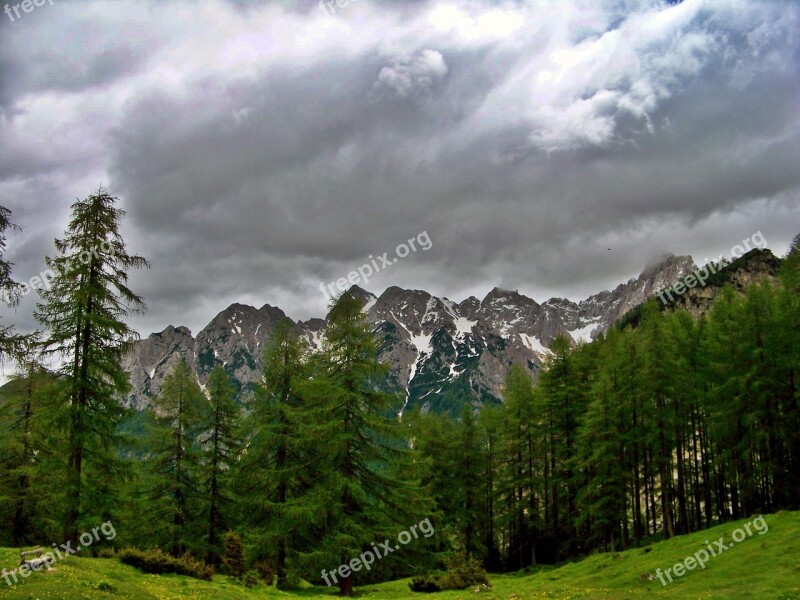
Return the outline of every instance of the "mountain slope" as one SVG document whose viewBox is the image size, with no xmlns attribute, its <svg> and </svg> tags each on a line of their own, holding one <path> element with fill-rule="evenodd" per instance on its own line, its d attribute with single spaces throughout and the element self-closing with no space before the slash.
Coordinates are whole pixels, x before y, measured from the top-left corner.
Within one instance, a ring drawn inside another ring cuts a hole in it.
<svg viewBox="0 0 800 600">
<path fill-rule="evenodd" d="M 355 286 L 349 290 L 361 300 L 368 319 L 380 341 L 380 358 L 391 365 L 391 385 L 398 395 L 397 413 L 416 407 L 458 415 L 465 402 L 475 405 L 500 402 L 502 386 L 509 366 L 522 363 L 534 377 L 546 358 L 551 343 L 561 334 L 581 343 L 608 329 L 625 313 L 696 268 L 690 256 L 671 256 L 634 279 L 577 303 L 557 297 L 540 304 L 516 291 L 494 288 L 481 301 L 473 296 L 459 303 L 421 291 L 389 287 L 379 297 Z M 186 327 L 170 327 L 139 342 L 125 362 L 134 388 L 126 401 L 139 409 L 147 405 L 152 396 L 159 393 L 165 375 L 183 357 L 204 385 L 215 366 L 222 364 L 237 384 L 240 394 L 246 394 L 259 377 L 263 349 L 275 324 L 286 316 L 281 309 L 266 305 L 260 309 L 235 303 L 217 315 L 195 338 Z M 325 323 L 321 318 L 296 323 L 299 332 L 314 347 L 320 346 Z"/>
<path fill-rule="evenodd" d="M 680 277 L 682 283 L 691 282 L 682 288 L 682 293 L 678 293 L 675 289 L 666 289 L 658 292 L 659 305 L 662 310 L 686 310 L 696 319 L 709 310 L 713 302 L 724 286 L 730 286 L 734 291 L 743 292 L 751 284 L 776 279 L 782 264 L 780 259 L 775 256 L 767 249 L 754 249 L 718 270 L 705 266 L 699 270 L 701 279 L 706 280 L 704 285 L 697 285 L 697 268 L 692 273 L 694 280 L 687 277 Z M 640 305 L 622 315 L 617 323 L 617 327 L 636 326 L 644 310 L 644 306 Z"/>
</svg>

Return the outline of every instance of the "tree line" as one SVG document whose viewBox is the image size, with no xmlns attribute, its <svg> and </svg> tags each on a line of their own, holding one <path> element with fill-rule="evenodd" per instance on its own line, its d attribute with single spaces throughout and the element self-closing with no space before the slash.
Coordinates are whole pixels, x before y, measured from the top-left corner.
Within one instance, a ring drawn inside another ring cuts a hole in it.
<svg viewBox="0 0 800 600">
<path fill-rule="evenodd" d="M 18 374 L 0 397 L 0 546 L 72 540 L 99 522 L 114 521 L 118 545 L 161 549 L 177 557 L 188 554 L 224 569 L 224 536 L 230 531 L 243 538 L 249 564 L 270 564 L 281 588 L 292 588 L 302 578 L 319 584 L 322 569 L 342 564 L 425 517 L 435 523 L 436 535 L 414 542 L 362 572 L 339 578 L 340 593 L 352 596 L 354 585 L 432 571 L 454 551 L 467 552 L 493 571 L 516 570 L 605 550 L 619 550 L 761 512 L 797 507 L 800 496 L 800 418 L 797 402 L 800 277 L 800 238 L 796 238 L 778 280 L 754 284 L 742 295 L 725 288 L 708 314 L 696 320 L 684 311 L 661 312 L 655 302 L 645 307 L 636 327 L 614 328 L 590 344 L 576 346 L 558 337 L 536 383 L 520 365 L 509 370 L 500 406 L 465 407 L 459 419 L 416 411 L 399 419 L 389 409 L 397 400 L 388 392 L 388 367 L 377 360 L 378 347 L 358 301 L 345 293 L 331 303 L 321 351 L 310 348 L 289 320 L 276 325 L 265 351 L 262 378 L 247 402 L 237 403 L 229 374 L 219 366 L 203 386 L 184 360 L 175 364 L 149 409 L 136 413 L 118 403 L 130 386 L 120 361 L 138 337 L 125 323 L 130 315 L 145 309 L 144 300 L 127 286 L 130 271 L 150 266 L 144 258 L 129 254 L 118 229 L 124 213 L 105 189 L 74 203 L 67 231 L 46 263 L 56 273 L 35 309 L 42 331 L 22 336 L 11 325 L 0 326 L 0 358 L 16 363 Z M 19 289 L 3 256 L 11 214 L 0 206 L 0 290 L 13 302 Z M 52 356 L 63 362 L 55 372 L 41 365 Z"/>
<path fill-rule="evenodd" d="M 411 416 L 415 449 L 434 465 L 422 481 L 431 486 L 437 504 L 451 520 L 470 553 L 481 558 L 490 570 L 515 570 L 539 563 L 551 563 L 597 551 L 616 551 L 707 528 L 726 521 L 784 509 L 797 509 L 800 504 L 800 412 L 798 408 L 800 361 L 800 235 L 794 241 L 777 280 L 753 282 L 742 295 L 725 286 L 709 312 L 696 320 L 685 310 L 663 312 L 655 299 L 645 304 L 636 326 L 615 327 L 589 344 L 573 346 L 564 337 L 553 341 L 550 358 L 534 384 L 520 365 L 509 369 L 502 406 L 484 408 L 477 416 L 467 407 L 458 422 L 433 414 Z"/>
</svg>

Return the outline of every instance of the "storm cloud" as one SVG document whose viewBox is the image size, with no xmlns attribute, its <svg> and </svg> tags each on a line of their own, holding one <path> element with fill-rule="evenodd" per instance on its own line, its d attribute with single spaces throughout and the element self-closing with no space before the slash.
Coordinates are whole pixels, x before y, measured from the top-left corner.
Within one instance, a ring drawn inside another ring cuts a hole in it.
<svg viewBox="0 0 800 600">
<path fill-rule="evenodd" d="M 753 0 L 606 0 L 419 2 L 350 1 L 333 12 L 310 2 L 159 2 L 55 0 L 13 21 L 0 14 L 0 200 L 23 230 L 8 241 L 16 279 L 24 281 L 42 271 L 44 254 L 53 254 L 52 239 L 64 231 L 71 202 L 103 184 L 122 200 L 129 249 L 150 259 L 153 269 L 134 275 L 131 285 L 146 297 L 150 311 L 133 322 L 143 335 L 182 323 L 197 331 L 231 302 L 280 305 L 294 319 L 323 315 L 326 301 L 318 288 L 425 230 L 433 243 L 430 251 L 412 254 L 375 276 L 366 287 L 377 294 L 390 285 L 422 289 L 457 300 L 484 295 L 494 286 L 516 289 L 540 301 L 554 295 L 578 299 L 637 275 L 650 260 L 667 252 L 713 258 L 760 230 L 773 250 L 781 253 L 800 228 L 800 14 L 797 3 Z M 15 311 L 3 309 L 3 321 L 32 329 L 33 294 Z"/>
</svg>

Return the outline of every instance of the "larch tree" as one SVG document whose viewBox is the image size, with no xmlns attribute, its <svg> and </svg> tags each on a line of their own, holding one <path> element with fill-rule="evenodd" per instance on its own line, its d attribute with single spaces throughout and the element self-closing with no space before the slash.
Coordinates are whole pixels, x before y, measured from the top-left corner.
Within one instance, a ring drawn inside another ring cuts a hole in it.
<svg viewBox="0 0 800 600">
<path fill-rule="evenodd" d="M 377 540 L 395 535 L 392 513 L 404 512 L 401 507 L 413 493 L 413 487 L 388 476 L 386 466 L 398 449 L 398 423 L 389 413 L 394 397 L 378 389 L 378 385 L 386 374 L 388 368 L 378 361 L 376 343 L 358 300 L 345 292 L 333 305 L 329 313 L 322 353 L 311 390 L 312 399 L 318 406 L 319 443 L 324 445 L 327 456 L 325 477 L 320 483 L 324 495 L 330 499 L 320 517 L 325 520 L 320 525 L 323 535 L 318 546 L 310 555 L 317 564 L 346 564 Z M 353 596 L 354 574 L 337 578 L 340 595 Z"/>
<path fill-rule="evenodd" d="M 0 205 L 0 302 L 12 307 L 18 305 L 22 291 L 22 286 L 11 277 L 13 264 L 4 258 L 7 243 L 6 236 L 8 231 L 18 231 L 19 227 L 10 221 L 12 211 Z M 0 325 L 0 365 L 4 360 L 18 358 L 22 352 L 26 337 L 15 333 L 14 325 Z"/>
<path fill-rule="evenodd" d="M 505 473 L 503 479 L 504 494 L 509 508 L 507 525 L 511 533 L 510 539 L 511 551 L 510 560 L 519 570 L 535 563 L 533 524 L 536 517 L 534 463 L 536 459 L 534 441 L 534 429 L 536 422 L 534 392 L 532 379 L 522 366 L 516 364 L 511 367 L 506 377 L 503 392 L 506 420 L 504 426 L 504 438 L 501 451 L 505 458 Z"/>
<path fill-rule="evenodd" d="M 207 506 L 205 514 L 207 527 L 206 541 L 207 555 L 207 562 L 212 565 L 219 564 L 223 553 L 222 536 L 228 529 L 229 521 L 228 517 L 232 500 L 229 488 L 231 470 L 238 457 L 241 446 L 239 438 L 239 426 L 240 410 L 234 399 L 235 392 L 231 379 L 220 365 L 212 373 L 207 383 L 208 401 L 201 427 L 204 433 L 200 437 L 200 445 L 202 449 L 202 470 Z"/>
<path fill-rule="evenodd" d="M 574 553 L 575 529 L 575 488 L 574 471 L 576 456 L 576 442 L 578 431 L 578 417 L 582 412 L 584 400 L 579 391 L 578 372 L 575 355 L 571 351 L 570 340 L 560 335 L 551 345 L 551 354 L 546 368 L 539 377 L 545 400 L 545 428 L 548 436 L 547 451 L 548 459 L 547 474 L 549 489 L 549 533 L 557 540 L 561 540 L 568 554 Z M 556 554 L 561 555 L 562 548 L 556 548 Z"/>
<path fill-rule="evenodd" d="M 779 497 L 780 506 L 796 508 L 800 505 L 800 366 L 797 359 L 800 354 L 800 233 L 794 237 L 781 270 L 781 287 L 778 295 L 776 317 L 778 324 L 780 355 L 779 361 L 786 387 L 781 401 L 782 421 L 786 446 L 786 483 Z"/>
<path fill-rule="evenodd" d="M 577 502 L 582 518 L 586 520 L 590 544 L 615 551 L 625 542 L 624 525 L 627 521 L 626 508 L 626 492 L 627 484 L 623 416 L 626 407 L 620 401 L 620 385 L 621 372 L 614 356 L 619 346 L 620 333 L 611 331 L 606 339 L 601 359 L 606 367 L 594 380 L 587 409 L 581 417 L 578 438 L 578 452 L 580 468 L 585 472 L 586 482 L 577 492 Z"/>
<path fill-rule="evenodd" d="M 52 489 L 61 483 L 53 481 L 51 468 L 54 456 L 58 456 L 62 442 L 54 422 L 56 413 L 52 398 L 56 396 L 56 384 L 52 375 L 39 364 L 35 349 L 23 347 L 23 358 L 19 358 L 19 371 L 12 375 L 0 398 L 3 409 L 0 413 L 0 522 L 9 523 L 10 538 L 0 535 L 0 544 L 21 546 L 52 533 L 51 525 L 53 520 L 49 510 L 54 493 Z"/>
<path fill-rule="evenodd" d="M 150 468 L 153 474 L 151 497 L 157 510 L 155 519 L 164 533 L 164 543 L 168 552 L 175 556 L 181 556 L 185 551 L 198 549 L 193 533 L 200 493 L 198 479 L 199 461 L 199 449 L 198 445 L 199 423 L 202 407 L 206 400 L 194 374 L 185 360 L 181 360 L 164 379 L 161 394 L 153 400 L 154 424 L 150 439 Z"/>
<path fill-rule="evenodd" d="M 307 494 L 314 476 L 316 452 L 314 440 L 309 437 L 308 412 L 303 394 L 303 385 L 308 376 L 307 348 L 298 335 L 293 323 L 287 319 L 278 323 L 272 331 L 264 357 L 261 381 L 249 406 L 246 430 L 248 435 L 239 468 L 241 474 L 239 487 L 244 507 L 243 515 L 255 540 L 254 551 L 259 560 L 274 559 L 278 589 L 284 589 L 288 586 L 287 564 L 296 554 L 304 537 L 305 526 L 312 520 L 317 508 Z"/>
<path fill-rule="evenodd" d="M 123 413 L 119 400 L 129 387 L 127 375 L 120 362 L 138 336 L 124 321 L 129 315 L 143 312 L 146 308 L 142 298 L 128 287 L 129 270 L 150 267 L 143 257 L 129 254 L 120 232 L 120 222 L 125 213 L 116 206 L 118 199 L 110 195 L 106 189 L 100 187 L 96 192 L 72 205 L 70 218 L 64 238 L 54 241 L 58 255 L 46 258 L 48 285 L 38 291 L 42 300 L 37 305 L 35 317 L 47 330 L 43 345 L 44 355 L 58 355 L 66 360 L 60 370 L 64 383 L 63 401 L 68 413 L 68 434 L 69 444 L 65 493 L 64 536 L 75 544 L 86 505 L 106 514 L 114 499 L 108 496 L 108 477 L 114 473 L 116 428 Z"/>
</svg>

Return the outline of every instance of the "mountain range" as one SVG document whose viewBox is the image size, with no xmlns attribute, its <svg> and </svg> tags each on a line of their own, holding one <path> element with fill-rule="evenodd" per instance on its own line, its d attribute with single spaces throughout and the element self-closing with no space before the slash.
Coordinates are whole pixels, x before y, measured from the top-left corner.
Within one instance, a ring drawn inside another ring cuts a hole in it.
<svg viewBox="0 0 800 600">
<path fill-rule="evenodd" d="M 475 406 L 500 402 L 503 383 L 508 370 L 513 363 L 523 364 L 535 378 L 557 336 L 562 335 L 580 344 L 605 331 L 627 313 L 660 290 L 677 282 L 696 268 L 691 256 L 670 256 L 611 291 L 602 291 L 579 302 L 554 297 L 540 304 L 517 291 L 493 288 L 482 300 L 472 296 L 458 303 L 423 291 L 389 287 L 379 297 L 354 285 L 348 292 L 358 297 L 379 341 L 380 359 L 390 364 L 390 388 L 398 393 L 397 414 L 415 407 L 457 415 L 466 402 Z M 215 367 L 223 365 L 243 398 L 260 378 L 262 356 L 274 325 L 288 316 L 279 308 L 266 304 L 260 308 L 234 303 L 211 320 L 195 337 L 187 327 L 174 325 L 137 342 L 125 360 L 132 387 L 125 404 L 142 410 L 160 390 L 165 377 L 180 359 L 185 359 L 203 387 Z M 321 317 L 295 323 L 299 333 L 313 347 L 320 347 L 326 322 Z"/>
</svg>

